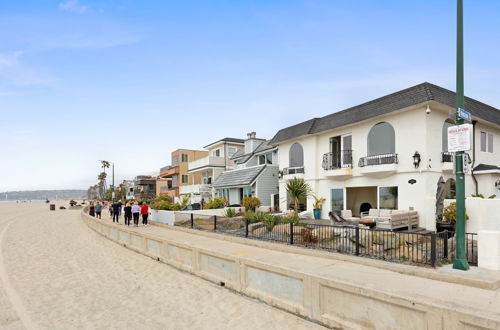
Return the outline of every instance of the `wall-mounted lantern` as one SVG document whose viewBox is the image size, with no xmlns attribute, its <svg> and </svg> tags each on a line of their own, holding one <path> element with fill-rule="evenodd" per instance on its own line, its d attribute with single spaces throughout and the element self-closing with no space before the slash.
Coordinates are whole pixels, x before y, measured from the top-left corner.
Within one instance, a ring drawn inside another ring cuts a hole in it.
<svg viewBox="0 0 500 330">
<path fill-rule="evenodd" d="M 413 156 L 413 163 L 416 170 L 419 166 L 421 161 L 421 156 L 418 151 L 416 151 Z"/>
</svg>

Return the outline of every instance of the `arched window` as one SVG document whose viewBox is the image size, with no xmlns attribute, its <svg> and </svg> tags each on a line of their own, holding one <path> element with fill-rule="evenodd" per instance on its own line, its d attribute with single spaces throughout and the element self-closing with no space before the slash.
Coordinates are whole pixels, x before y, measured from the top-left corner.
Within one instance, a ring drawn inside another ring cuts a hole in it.
<svg viewBox="0 0 500 330">
<path fill-rule="evenodd" d="M 447 152 L 448 150 L 448 129 L 449 127 L 454 125 L 449 118 L 444 123 L 442 129 L 442 150 L 443 152 Z"/>
<path fill-rule="evenodd" d="M 455 199 L 456 197 L 456 188 L 455 181 L 453 178 L 449 178 L 451 179 L 446 180 L 444 187 L 444 198 L 447 199 Z"/>
<path fill-rule="evenodd" d="M 303 149 L 300 143 L 294 143 L 291 147 L 289 153 L 289 167 L 303 167 L 304 162 Z"/>
<path fill-rule="evenodd" d="M 390 123 L 384 122 L 380 122 L 373 126 L 370 131 L 368 135 L 368 156 L 382 155 L 385 154 L 391 154 L 395 153 L 395 133 L 394 129 Z"/>
</svg>

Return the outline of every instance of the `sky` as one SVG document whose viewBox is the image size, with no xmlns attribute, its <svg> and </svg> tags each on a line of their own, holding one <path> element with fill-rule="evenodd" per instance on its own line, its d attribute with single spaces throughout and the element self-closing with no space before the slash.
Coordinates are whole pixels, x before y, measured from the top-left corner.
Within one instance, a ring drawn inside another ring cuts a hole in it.
<svg viewBox="0 0 500 330">
<path fill-rule="evenodd" d="M 291 0 L 163 1 L 141 0 L 0 1 L 0 140 L 3 146 L 0 164 L 0 191 L 44 189 L 85 189 L 96 182 L 100 169 L 99 160 L 105 159 L 115 163 L 116 182 L 143 174 L 152 174 L 170 163 L 170 153 L 178 148 L 201 149 L 208 144 L 225 137 L 244 138 L 248 132 L 256 131 L 259 138 L 271 138 L 280 129 L 314 117 L 320 117 L 426 81 L 455 91 L 455 56 L 456 2 L 452 0 L 391 1 L 387 0 Z M 500 27 L 498 23 L 500 1 L 495 0 L 465 1 L 465 94 L 500 109 Z"/>
</svg>

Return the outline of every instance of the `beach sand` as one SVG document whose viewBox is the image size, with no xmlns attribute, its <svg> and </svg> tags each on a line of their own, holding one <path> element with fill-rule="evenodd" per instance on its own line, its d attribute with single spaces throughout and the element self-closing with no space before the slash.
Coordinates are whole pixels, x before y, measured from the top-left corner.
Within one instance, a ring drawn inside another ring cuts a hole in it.
<svg viewBox="0 0 500 330">
<path fill-rule="evenodd" d="M 40 328 L 45 329 L 270 329 L 322 329 L 320 326 L 252 299 L 235 293 L 211 283 L 131 251 L 100 236 L 88 228 L 81 219 L 79 210 L 58 210 L 59 205 L 68 206 L 67 202 L 58 202 L 56 211 L 50 211 L 47 204 L 39 202 L 27 203 L 0 203 L 0 329 Z"/>
</svg>

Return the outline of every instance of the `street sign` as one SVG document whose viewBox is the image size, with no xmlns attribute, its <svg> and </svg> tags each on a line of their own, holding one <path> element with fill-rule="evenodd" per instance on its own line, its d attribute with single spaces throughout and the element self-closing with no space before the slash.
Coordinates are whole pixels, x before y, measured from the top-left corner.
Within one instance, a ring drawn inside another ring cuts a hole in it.
<svg viewBox="0 0 500 330">
<path fill-rule="evenodd" d="M 471 150 L 471 145 L 473 128 L 471 124 L 465 124 L 461 125 L 452 126 L 448 127 L 448 152 L 452 152 L 465 151 Z"/>
<path fill-rule="evenodd" d="M 458 108 L 457 114 L 458 118 L 460 118 L 466 121 L 472 122 L 472 118 L 471 113 L 461 108 Z"/>
</svg>

